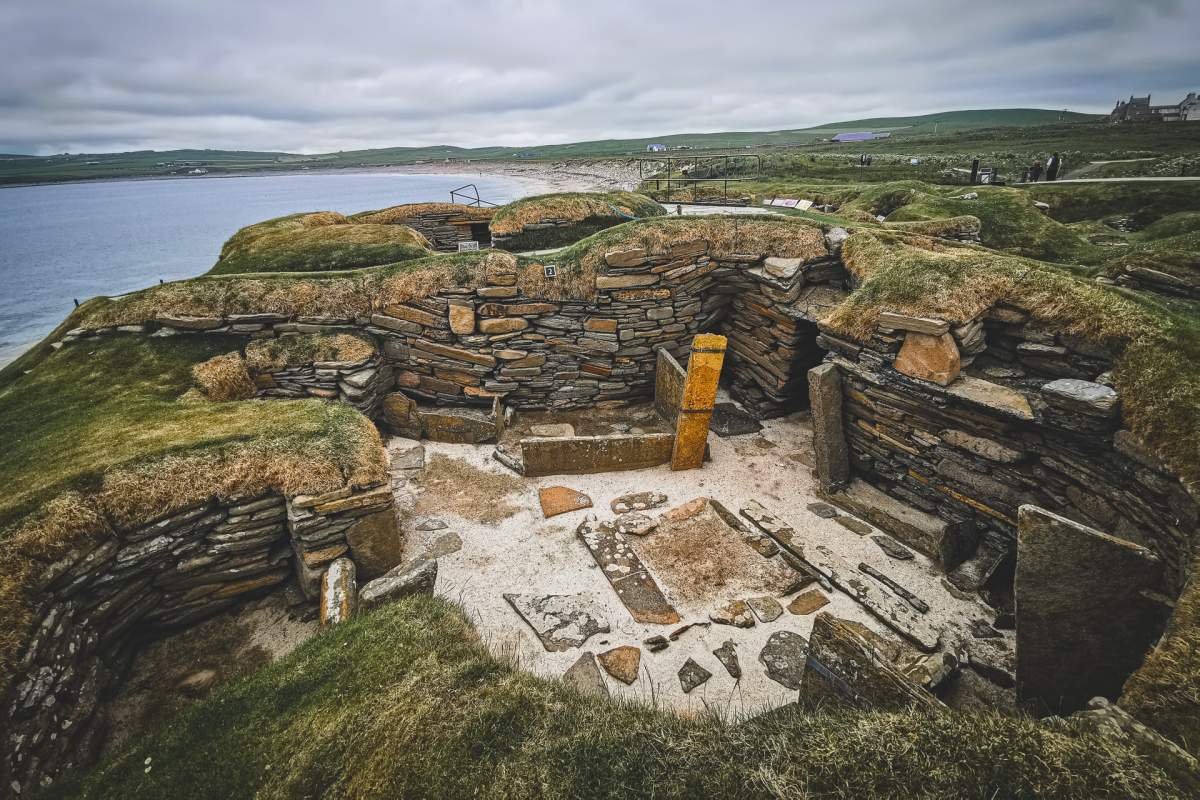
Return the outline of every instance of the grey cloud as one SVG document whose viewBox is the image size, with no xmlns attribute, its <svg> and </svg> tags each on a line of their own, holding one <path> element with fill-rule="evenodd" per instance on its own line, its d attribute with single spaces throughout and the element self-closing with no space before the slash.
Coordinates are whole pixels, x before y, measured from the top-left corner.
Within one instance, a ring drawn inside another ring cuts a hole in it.
<svg viewBox="0 0 1200 800">
<path fill-rule="evenodd" d="M 306 151 L 431 144 L 531 144 L 683 132 L 796 128 L 832 120 L 923 113 L 956 108 L 1034 106 L 1105 112 L 1118 96 L 1151 91 L 1165 100 L 1199 87 L 1200 53 L 1194 45 L 1200 6 L 1176 0 L 1132 3 L 1108 0 L 1010 1 L 973 8 L 950 0 L 870 1 L 835 4 L 764 0 L 748 6 L 708 0 L 586 3 L 545 0 L 473 0 L 260 4 L 243 0 L 51 2 L 0 0 L 0 51 L 5 53 L 4 79 L 0 82 L 0 151 L 43 152 L 195 147 Z"/>
</svg>

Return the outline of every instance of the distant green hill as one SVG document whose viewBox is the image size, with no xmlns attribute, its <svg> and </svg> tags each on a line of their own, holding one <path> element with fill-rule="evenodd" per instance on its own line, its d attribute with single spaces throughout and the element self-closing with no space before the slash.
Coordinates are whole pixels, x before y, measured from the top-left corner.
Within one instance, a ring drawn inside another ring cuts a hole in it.
<svg viewBox="0 0 1200 800">
<path fill-rule="evenodd" d="M 954 111 L 918 116 L 879 118 L 830 123 L 810 128 L 773 131 L 743 131 L 708 133 L 685 133 L 630 139 L 611 139 L 562 144 L 465 148 L 450 145 L 382 148 L 311 155 L 271 152 L 208 150 L 141 151 L 101 154 L 61 154 L 44 157 L 0 155 L 0 184 L 81 180 L 85 179 L 182 175 L 200 169 L 214 173 L 374 167 L 419 162 L 469 159 L 562 158 L 643 154 L 649 144 L 698 149 L 739 149 L 762 146 L 790 146 L 811 144 L 840 132 L 860 130 L 890 130 L 895 137 L 978 129 L 1094 121 L 1095 115 L 1036 109 L 995 109 Z"/>
</svg>

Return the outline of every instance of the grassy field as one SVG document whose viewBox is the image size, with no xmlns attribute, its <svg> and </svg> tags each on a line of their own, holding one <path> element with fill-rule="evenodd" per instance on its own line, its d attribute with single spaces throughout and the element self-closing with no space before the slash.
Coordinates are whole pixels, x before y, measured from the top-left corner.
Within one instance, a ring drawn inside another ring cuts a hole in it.
<svg viewBox="0 0 1200 800">
<path fill-rule="evenodd" d="M 828 123 L 814 128 L 763 132 L 686 133 L 634 139 L 612 139 L 549 145 L 491 146 L 468 148 L 446 146 L 385 148 L 310 155 L 268 152 L 200 150 L 146 151 L 110 154 L 62 154 L 53 156 L 0 158 L 0 185 L 22 183 L 116 178 L 185 175 L 193 169 L 205 169 L 212 175 L 247 172 L 285 171 L 303 169 L 342 169 L 467 159 L 556 159 L 599 156 L 644 155 L 650 143 L 705 150 L 756 147 L 781 147 L 811 144 L 840 132 L 868 129 L 889 129 L 898 138 L 984 127 L 1023 127 L 1060 121 L 1061 112 L 1035 109 L 995 109 L 946 112 L 922 116 L 885 118 Z M 1094 119 L 1088 115 L 1067 113 L 1065 121 L 1079 122 Z"/>
<path fill-rule="evenodd" d="M 65 781 L 48 792 L 50 798 L 271 798 L 437 797 L 442 798 L 788 798 L 945 797 L 1169 798 L 1190 796 L 1199 786 L 1185 775 L 1172 775 L 1119 740 L 987 713 L 803 712 L 793 705 L 739 724 L 710 717 L 686 718 L 664 711 L 582 695 L 560 683 L 521 672 L 487 653 L 461 611 L 440 598 L 417 597 L 384 607 L 321 634 L 279 662 L 197 704 L 149 736 L 145 736 L 85 778 Z"/>
</svg>

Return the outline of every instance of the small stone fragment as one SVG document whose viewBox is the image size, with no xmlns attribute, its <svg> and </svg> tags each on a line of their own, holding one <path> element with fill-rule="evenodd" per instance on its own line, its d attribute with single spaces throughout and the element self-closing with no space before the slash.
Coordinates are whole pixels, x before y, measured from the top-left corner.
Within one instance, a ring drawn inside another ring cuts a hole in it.
<svg viewBox="0 0 1200 800">
<path fill-rule="evenodd" d="M 1098 417 L 1112 417 L 1117 414 L 1119 395 L 1110 387 L 1087 381 L 1067 378 L 1049 382 L 1041 387 L 1042 397 L 1049 403 L 1064 409 Z"/>
<path fill-rule="evenodd" d="M 740 679 L 741 674 L 740 664 L 736 652 L 736 644 L 731 640 L 726 640 L 720 647 L 712 651 L 714 655 L 722 664 L 726 669 L 730 676 L 736 679 Z"/>
<path fill-rule="evenodd" d="M 701 497 L 693 499 L 662 514 L 662 519 L 671 522 L 680 522 L 691 518 L 702 512 L 707 506 L 708 502 L 706 498 Z"/>
<path fill-rule="evenodd" d="M 417 560 L 398 566 L 381 577 L 366 583 L 359 593 L 359 603 L 365 608 L 370 608 L 414 594 L 433 594 L 439 567 L 436 560 Z"/>
<path fill-rule="evenodd" d="M 830 519 L 837 517 L 838 513 L 834 507 L 826 503 L 820 502 L 815 502 L 807 505 L 807 509 L 812 513 L 821 518 Z"/>
<path fill-rule="evenodd" d="M 583 693 L 597 696 L 608 697 L 609 692 L 598 667 L 593 653 L 589 651 L 583 653 L 575 663 L 563 674 L 563 682 Z"/>
<path fill-rule="evenodd" d="M 831 601 L 819 590 L 814 589 L 803 593 L 794 598 L 787 607 L 789 612 L 796 615 L 805 615 L 813 613 L 826 605 Z"/>
<path fill-rule="evenodd" d="M 413 560 L 432 560 L 452 554 L 461 550 L 463 543 L 459 534 L 451 532 L 439 536 Z"/>
<path fill-rule="evenodd" d="M 665 649 L 669 646 L 669 640 L 664 635 L 654 635 L 643 640 L 643 644 L 649 652 L 659 652 Z"/>
<path fill-rule="evenodd" d="M 973 637 L 981 639 L 986 638 L 997 638 L 1003 635 L 984 620 L 971 620 L 970 629 Z"/>
<path fill-rule="evenodd" d="M 602 653 L 597 656 L 600 665 L 612 676 L 629 686 L 637 679 L 641 656 L 640 648 L 633 646 L 621 646 Z"/>
<path fill-rule="evenodd" d="M 773 680 L 791 690 L 799 690 L 806 662 L 808 646 L 807 640 L 800 634 L 785 630 L 773 633 L 760 653 L 759 660 L 766 668 L 767 675 Z"/>
<path fill-rule="evenodd" d="M 747 603 L 761 622 L 768 623 L 778 619 L 783 613 L 783 609 L 779 602 L 773 597 L 769 596 L 760 596 L 747 599 Z"/>
<path fill-rule="evenodd" d="M 710 621 L 717 623 L 742 628 L 750 628 L 756 624 L 749 605 L 745 600 L 738 599 L 730 602 L 721 608 L 709 614 Z"/>
<path fill-rule="evenodd" d="M 643 536 L 654 530 L 659 524 L 657 520 L 639 512 L 620 516 L 616 521 L 616 529 L 618 533 Z"/>
<path fill-rule="evenodd" d="M 216 683 L 217 673 L 214 669 L 202 669 L 186 676 L 176 683 L 175 688 L 182 693 L 191 696 L 202 696 Z"/>
<path fill-rule="evenodd" d="M 611 501 L 610 507 L 614 514 L 623 514 L 635 511 L 643 511 L 652 509 L 665 505 L 668 499 L 666 495 L 658 492 L 641 492 L 623 495 Z"/>
<path fill-rule="evenodd" d="M 914 558 L 914 554 L 901 544 L 890 537 L 882 534 L 872 535 L 871 539 L 890 557 L 899 560 L 910 560 Z"/>
<path fill-rule="evenodd" d="M 688 658 L 678 673 L 680 681 L 681 687 L 685 694 L 690 692 L 710 679 L 713 674 L 698 664 L 693 659 Z"/>
<path fill-rule="evenodd" d="M 440 519 L 434 518 L 430 518 L 423 521 L 416 526 L 414 530 L 425 532 L 440 530 L 447 528 L 448 526 L 445 522 Z"/>
<path fill-rule="evenodd" d="M 693 623 L 688 623 L 676 629 L 669 634 L 669 638 L 671 641 L 675 641 L 686 632 L 693 627 L 704 627 L 706 628 L 711 626 L 711 622 L 691 622 Z"/>
<path fill-rule="evenodd" d="M 539 499 L 544 517 L 548 519 L 561 514 L 592 507 L 591 497 L 568 487 L 556 486 L 539 489 Z"/>
<path fill-rule="evenodd" d="M 872 529 L 870 525 L 855 518 L 843 515 L 834 518 L 834 522 L 839 524 L 856 534 L 861 536 L 871 533 Z"/>
<path fill-rule="evenodd" d="M 712 432 L 721 437 L 736 436 L 759 432 L 763 429 L 763 425 L 750 414 L 740 409 L 733 403 L 717 403 L 713 408 L 709 427 Z"/>
</svg>

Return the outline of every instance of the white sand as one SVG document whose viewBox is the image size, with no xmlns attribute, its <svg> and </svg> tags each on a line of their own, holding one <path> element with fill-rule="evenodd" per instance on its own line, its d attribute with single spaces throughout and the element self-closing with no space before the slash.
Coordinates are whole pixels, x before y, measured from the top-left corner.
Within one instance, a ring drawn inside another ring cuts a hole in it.
<svg viewBox="0 0 1200 800">
<path fill-rule="evenodd" d="M 709 435 L 712 459 L 701 471 L 672 472 L 666 466 L 631 472 L 523 479 L 526 488 L 507 499 L 524 510 L 496 525 L 485 525 L 449 515 L 439 517 L 463 538 L 463 550 L 440 559 L 436 592 L 461 604 L 493 651 L 534 673 L 558 677 L 587 649 L 597 653 L 621 645 L 639 645 L 646 636 L 669 633 L 676 627 L 636 624 L 574 532 L 588 512 L 610 520 L 609 501 L 628 492 L 655 490 L 667 494 L 669 505 L 646 513 L 654 515 L 699 496 L 713 497 L 736 513 L 747 501 L 757 500 L 795 529 L 803 540 L 823 543 L 852 565 L 865 561 L 893 578 L 930 605 L 929 618 L 944 629 L 943 645 L 962 635 L 971 618 L 991 620 L 992 612 L 980 603 L 952 598 L 940 584 L 941 572 L 919 553 L 913 561 L 896 561 L 885 555 L 875 543 L 805 509 L 814 500 L 811 470 L 787 456 L 811 453 L 811 427 L 802 414 L 766 422 L 763 433 L 725 439 Z M 794 699 L 794 693 L 768 678 L 757 656 L 771 633 L 787 629 L 808 637 L 814 615 L 796 616 L 786 611 L 778 620 L 746 630 L 720 625 L 691 629 L 662 652 L 651 654 L 643 647 L 641 677 L 629 687 L 604 674 L 611 694 L 690 712 L 711 709 L 732 717 L 760 712 Z M 505 592 L 549 594 L 592 593 L 605 605 L 612 632 L 594 636 L 580 649 L 548 654 L 532 631 L 502 598 Z M 595 507 L 544 520 L 537 502 L 537 488 L 560 484 L 589 494 Z M 489 472 L 512 473 L 491 458 L 492 447 L 425 443 L 427 458 L 442 453 Z M 897 637 L 845 594 L 834 591 L 823 611 L 861 622 L 890 639 Z M 676 673 L 689 656 L 714 675 L 706 684 L 685 696 Z M 711 653 L 727 639 L 735 641 L 743 675 L 734 681 Z M 671 597 L 665 581 L 658 582 L 685 622 L 706 621 L 712 606 L 689 605 Z M 417 532 L 414 519 L 406 522 L 408 553 L 414 553 L 448 531 Z M 746 596 L 734 584 L 721 592 L 728 600 Z"/>
</svg>

